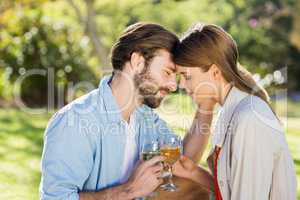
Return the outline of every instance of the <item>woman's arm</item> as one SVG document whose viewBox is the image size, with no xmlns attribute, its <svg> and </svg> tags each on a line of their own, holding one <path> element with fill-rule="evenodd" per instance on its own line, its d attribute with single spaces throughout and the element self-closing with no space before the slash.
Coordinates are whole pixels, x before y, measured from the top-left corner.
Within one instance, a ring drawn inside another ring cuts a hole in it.
<svg viewBox="0 0 300 200">
<path fill-rule="evenodd" d="M 213 105 L 209 104 L 205 105 L 199 106 L 198 111 L 195 116 L 193 122 L 193 123 L 189 131 L 186 135 L 184 139 L 184 155 L 185 155 L 190 158 L 196 163 L 200 161 L 207 146 L 210 134 L 211 122 L 212 122 L 213 114 Z"/>
<path fill-rule="evenodd" d="M 174 175 L 191 180 L 199 184 L 212 191 L 214 190 L 213 185 L 213 177 L 208 171 L 203 168 L 199 166 L 186 156 L 182 156 L 180 160 L 174 164 L 173 169 L 173 171 Z"/>
</svg>

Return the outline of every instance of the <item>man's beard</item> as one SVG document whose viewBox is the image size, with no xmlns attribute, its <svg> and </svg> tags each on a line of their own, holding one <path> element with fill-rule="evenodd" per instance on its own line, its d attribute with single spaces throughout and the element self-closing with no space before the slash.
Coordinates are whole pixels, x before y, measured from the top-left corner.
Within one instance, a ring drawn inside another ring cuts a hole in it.
<svg viewBox="0 0 300 200">
<path fill-rule="evenodd" d="M 146 71 L 139 74 L 136 74 L 134 77 L 134 82 L 135 88 L 137 88 L 141 99 L 140 99 L 142 104 L 144 104 L 150 107 L 151 108 L 158 108 L 163 99 L 163 97 L 159 95 L 159 91 L 165 91 L 168 93 L 170 92 L 168 88 L 164 87 L 159 87 L 159 86 L 153 78 L 152 79 L 148 71 Z"/>
</svg>

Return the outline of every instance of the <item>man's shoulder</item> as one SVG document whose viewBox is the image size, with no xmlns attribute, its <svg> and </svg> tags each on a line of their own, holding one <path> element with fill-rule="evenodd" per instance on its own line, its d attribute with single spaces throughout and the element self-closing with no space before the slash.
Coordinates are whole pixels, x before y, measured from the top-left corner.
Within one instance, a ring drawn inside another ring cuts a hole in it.
<svg viewBox="0 0 300 200">
<path fill-rule="evenodd" d="M 79 114 L 86 114 L 90 112 L 88 111 L 92 111 L 96 109 L 97 109 L 100 104 L 99 91 L 99 89 L 96 89 L 74 100 L 59 110 L 58 113 L 75 112 Z"/>
<path fill-rule="evenodd" d="M 97 118 L 98 111 L 100 108 L 101 104 L 98 92 L 99 92 L 99 89 L 96 89 L 74 100 L 56 112 L 51 118 L 48 124 L 48 130 L 60 123 L 61 124 L 62 123 L 66 124 L 66 123 L 75 125 L 79 123 L 79 120 L 92 120 L 96 118 Z"/>
</svg>

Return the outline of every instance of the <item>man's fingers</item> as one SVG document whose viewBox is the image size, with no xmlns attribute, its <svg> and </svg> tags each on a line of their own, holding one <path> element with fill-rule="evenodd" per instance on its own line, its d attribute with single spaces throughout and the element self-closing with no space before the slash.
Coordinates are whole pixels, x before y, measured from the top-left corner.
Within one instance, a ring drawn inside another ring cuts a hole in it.
<svg viewBox="0 0 300 200">
<path fill-rule="evenodd" d="M 156 156 L 151 159 L 147 161 L 146 161 L 141 165 L 143 165 L 142 168 L 145 169 L 154 165 L 155 165 L 160 162 L 164 161 L 165 158 L 162 156 Z"/>
<path fill-rule="evenodd" d="M 163 173 L 165 172 L 156 172 L 155 175 L 157 178 L 158 179 L 162 179 L 163 177 Z"/>
<path fill-rule="evenodd" d="M 154 166 L 153 166 L 150 168 L 149 169 L 154 173 L 161 172 L 163 170 L 163 166 L 159 164 Z"/>
</svg>

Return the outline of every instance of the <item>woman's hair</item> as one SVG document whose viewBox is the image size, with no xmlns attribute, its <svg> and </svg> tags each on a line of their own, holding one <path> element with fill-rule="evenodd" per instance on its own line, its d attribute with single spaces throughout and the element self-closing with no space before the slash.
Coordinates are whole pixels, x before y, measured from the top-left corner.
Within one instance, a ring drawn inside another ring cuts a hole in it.
<svg viewBox="0 0 300 200">
<path fill-rule="evenodd" d="M 226 81 L 230 82 L 239 89 L 250 94 L 257 96 L 269 104 L 269 97 L 265 89 L 258 85 L 249 71 L 248 71 L 238 63 L 238 51 L 237 46 L 233 38 L 219 26 L 209 24 L 209 26 L 199 23 L 194 26 L 182 37 L 179 45 L 175 52 L 175 63 L 183 66 L 194 67 L 200 67 L 204 71 L 208 71 L 212 64 L 215 64 L 220 70 Z"/>
</svg>

